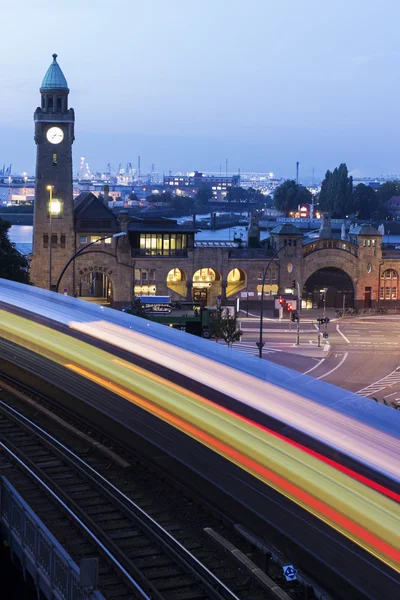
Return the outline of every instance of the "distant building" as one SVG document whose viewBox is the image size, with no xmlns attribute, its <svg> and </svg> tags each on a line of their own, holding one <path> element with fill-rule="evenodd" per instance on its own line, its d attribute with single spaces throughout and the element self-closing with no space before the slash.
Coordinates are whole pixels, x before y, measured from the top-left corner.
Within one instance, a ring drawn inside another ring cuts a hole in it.
<svg viewBox="0 0 400 600">
<path fill-rule="evenodd" d="M 195 196 L 199 188 L 205 185 L 210 186 L 214 197 L 220 201 L 224 200 L 228 191 L 232 187 L 236 187 L 240 185 L 240 175 L 226 176 L 222 176 L 206 175 L 197 171 L 188 175 L 176 175 L 164 176 L 164 186 L 166 190 L 172 191 L 176 194 L 182 194 L 190 196 Z"/>
<path fill-rule="evenodd" d="M 399 217 L 400 215 L 400 196 L 393 196 L 388 202 L 387 206 L 389 214 L 395 217 Z"/>
</svg>

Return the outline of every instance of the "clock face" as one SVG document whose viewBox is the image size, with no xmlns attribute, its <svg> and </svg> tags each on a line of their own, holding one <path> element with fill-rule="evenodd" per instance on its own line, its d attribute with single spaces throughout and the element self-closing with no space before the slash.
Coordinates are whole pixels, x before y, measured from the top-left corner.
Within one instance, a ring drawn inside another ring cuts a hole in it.
<svg viewBox="0 0 400 600">
<path fill-rule="evenodd" d="M 46 136 L 48 141 L 53 144 L 58 144 L 63 141 L 64 135 L 64 134 L 62 130 L 58 127 L 52 127 L 47 131 Z"/>
</svg>

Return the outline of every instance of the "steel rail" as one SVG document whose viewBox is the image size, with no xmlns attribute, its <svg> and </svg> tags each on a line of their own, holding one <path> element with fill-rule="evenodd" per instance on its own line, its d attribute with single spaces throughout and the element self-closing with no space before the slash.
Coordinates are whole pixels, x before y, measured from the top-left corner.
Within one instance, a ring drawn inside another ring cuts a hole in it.
<svg viewBox="0 0 400 600">
<path fill-rule="evenodd" d="M 45 445 L 58 455 L 72 467 L 89 479 L 94 486 L 106 495 L 113 504 L 123 512 L 129 511 L 127 517 L 135 521 L 140 529 L 162 547 L 163 551 L 174 560 L 201 585 L 205 587 L 211 598 L 218 600 L 240 600 L 237 596 L 187 549 L 146 512 L 91 466 L 58 440 L 35 423 L 13 408 L 0 400 L 0 410 L 33 434 Z M 129 566 L 122 567 L 124 573 L 130 569 L 134 571 L 136 576 L 143 578 L 139 570 L 129 561 Z M 115 554 L 120 556 L 119 561 L 121 565 L 125 562 L 120 549 L 110 542 Z M 152 591 L 153 597 L 164 598 L 155 587 Z M 91 527 L 98 531 L 97 535 L 103 537 L 100 530 L 94 522 Z M 77 505 L 76 513 L 83 512 Z M 59 487 L 54 482 L 53 487 Z M 27 456 L 25 461 L 30 462 Z M 152 588 L 152 583 L 147 584 Z M 101 548 L 105 547 L 103 542 Z M 142 597 L 148 599 L 147 595 Z M 82 517 L 78 522 L 82 522 Z M 61 494 L 65 493 L 60 490 Z"/>
<path fill-rule="evenodd" d="M 152 600 L 146 593 L 129 574 L 102 542 L 96 536 L 70 507 L 51 489 L 49 485 L 34 472 L 29 465 L 28 465 L 21 460 L 14 451 L 1 441 L 0 442 L 0 447 L 16 461 L 23 470 L 28 472 L 31 477 L 50 494 L 53 499 L 62 507 L 87 534 L 92 540 L 112 562 L 140 595 L 139 597 L 144 600 Z"/>
</svg>

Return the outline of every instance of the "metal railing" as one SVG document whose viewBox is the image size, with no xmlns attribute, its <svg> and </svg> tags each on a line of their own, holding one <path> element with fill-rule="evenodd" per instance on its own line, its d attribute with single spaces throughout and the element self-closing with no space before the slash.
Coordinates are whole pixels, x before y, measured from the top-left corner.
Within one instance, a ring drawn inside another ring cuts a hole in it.
<svg viewBox="0 0 400 600">
<path fill-rule="evenodd" d="M 357 257 L 358 255 L 358 248 L 349 242 L 335 239 L 329 240 L 315 240 L 311 241 L 303 246 L 303 255 L 307 256 L 312 253 L 321 250 L 331 250 L 329 249 L 340 250 L 349 253 Z"/>
<path fill-rule="evenodd" d="M 183 249 L 143 249 L 135 248 L 131 250 L 131 257 L 188 257 L 188 252 L 187 248 Z"/>
<path fill-rule="evenodd" d="M 7 479 L 2 475 L 0 485 L 0 517 L 2 524 L 7 530 L 8 542 L 13 553 L 19 556 L 23 566 L 31 575 L 44 595 L 49 598 L 59 598 L 63 600 L 83 600 L 84 598 L 92 600 L 104 600 L 103 596 L 97 591 L 89 593 L 80 586 L 80 570 L 68 554 Z"/>
</svg>

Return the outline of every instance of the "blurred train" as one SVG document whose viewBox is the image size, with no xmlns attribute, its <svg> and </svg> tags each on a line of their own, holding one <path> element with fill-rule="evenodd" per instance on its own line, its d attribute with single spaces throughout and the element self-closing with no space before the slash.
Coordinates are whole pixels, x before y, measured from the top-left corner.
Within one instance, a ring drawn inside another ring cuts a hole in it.
<svg viewBox="0 0 400 600">
<path fill-rule="evenodd" d="M 286 368 L 239 353 L 229 348 L 126 314 L 47 291 L 0 279 L 0 337 L 23 346 L 108 389 L 182 431 L 265 483 L 344 535 L 400 574 L 400 414 L 392 409 Z M 75 338 L 75 332 L 115 347 L 202 385 L 203 393 L 198 394 L 125 360 L 118 359 L 112 352 Z M 217 390 L 219 397 L 210 402 L 206 389 Z M 65 326 L 70 335 L 62 333 Z"/>
</svg>

